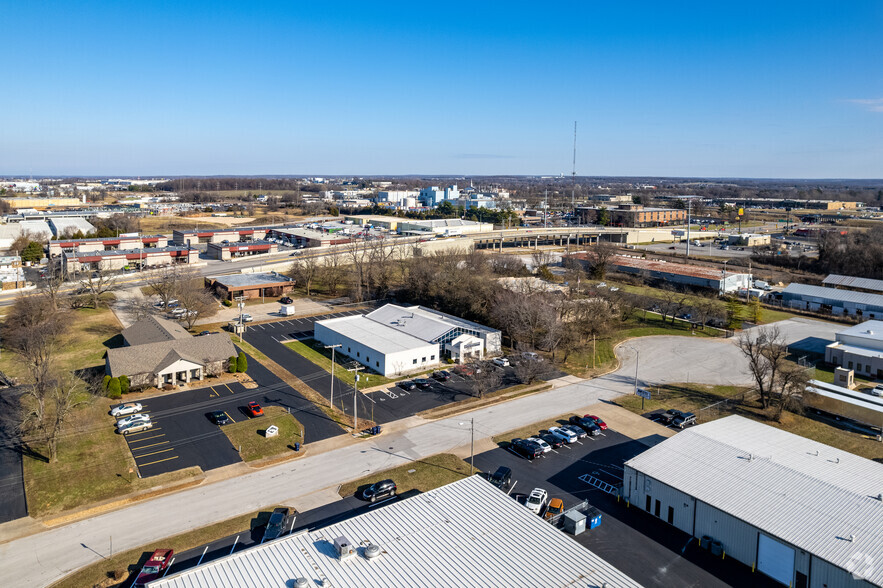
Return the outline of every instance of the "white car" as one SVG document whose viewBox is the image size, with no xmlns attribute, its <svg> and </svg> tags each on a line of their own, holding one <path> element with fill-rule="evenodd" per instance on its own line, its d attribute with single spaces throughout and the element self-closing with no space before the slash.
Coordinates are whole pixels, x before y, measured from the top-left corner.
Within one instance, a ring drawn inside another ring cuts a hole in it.
<svg viewBox="0 0 883 588">
<path fill-rule="evenodd" d="M 544 454 L 552 450 L 551 446 L 547 443 L 541 439 L 536 437 L 531 437 L 526 439 L 540 446 Z"/>
<path fill-rule="evenodd" d="M 508 359 L 504 357 L 493 358 L 493 364 L 500 367 L 509 367 L 510 364 Z"/>
<path fill-rule="evenodd" d="M 153 425 L 149 420 L 145 422 L 139 422 L 131 423 L 127 425 L 118 428 L 118 432 L 123 435 L 126 435 L 131 433 L 135 433 L 151 429 Z"/>
<path fill-rule="evenodd" d="M 548 430 L 549 433 L 557 438 L 561 439 L 564 443 L 573 443 L 578 440 L 577 435 L 571 431 L 558 427 L 550 427 Z"/>
<path fill-rule="evenodd" d="M 126 403 L 117 405 L 112 408 L 110 413 L 114 418 L 141 412 L 142 408 L 141 404 L 137 402 Z"/>
<path fill-rule="evenodd" d="M 135 414 L 122 418 L 117 421 L 117 427 L 121 429 L 126 427 L 135 423 L 141 423 L 150 422 L 150 415 L 143 413 Z"/>
<path fill-rule="evenodd" d="M 186 309 L 182 308 L 178 307 L 180 308 L 175 308 L 171 313 L 173 316 L 178 317 L 182 316 L 187 312 Z"/>
<path fill-rule="evenodd" d="M 539 488 L 535 488 L 531 492 L 526 501 L 525 505 L 532 513 L 539 515 L 546 503 L 548 498 L 547 492 L 543 489 Z"/>
<path fill-rule="evenodd" d="M 878 397 L 883 397 L 883 384 L 879 385 L 878 385 L 874 388 L 868 391 L 871 395 Z"/>
<path fill-rule="evenodd" d="M 255 319 L 249 314 L 245 313 L 241 314 L 242 322 L 251 322 Z"/>
</svg>

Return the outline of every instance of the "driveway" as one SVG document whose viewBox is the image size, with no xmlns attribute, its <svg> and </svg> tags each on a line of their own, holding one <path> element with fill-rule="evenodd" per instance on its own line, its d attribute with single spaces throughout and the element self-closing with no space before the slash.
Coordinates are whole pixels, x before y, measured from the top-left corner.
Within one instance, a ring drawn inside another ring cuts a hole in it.
<svg viewBox="0 0 883 588">
<path fill-rule="evenodd" d="M 13 390 L 6 389 L 0 396 L 0 431 L 0 523 L 5 523 L 28 515 L 23 477 L 22 452 L 18 436 L 14 430 L 13 424 L 5 417 L 16 414 L 18 403 L 18 394 Z"/>
</svg>

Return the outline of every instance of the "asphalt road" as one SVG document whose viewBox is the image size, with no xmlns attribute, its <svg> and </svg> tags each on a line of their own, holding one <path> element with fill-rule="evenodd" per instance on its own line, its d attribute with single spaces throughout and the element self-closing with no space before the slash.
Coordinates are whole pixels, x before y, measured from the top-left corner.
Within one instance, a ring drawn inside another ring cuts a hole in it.
<svg viewBox="0 0 883 588">
<path fill-rule="evenodd" d="M 28 515 L 23 477 L 22 453 L 23 449 L 20 445 L 18 435 L 14 432 L 12 423 L 6 418 L 17 413 L 18 397 L 11 391 L 4 391 L 0 396 L 0 453 L 0 523 L 11 521 Z"/>
<path fill-rule="evenodd" d="M 693 543 L 685 549 L 689 536 L 639 508 L 631 507 L 584 481 L 583 477 L 587 475 L 614 485 L 621 485 L 624 462 L 647 449 L 644 444 L 609 429 L 599 436 L 586 438 L 574 444 L 566 445 L 530 462 L 500 447 L 475 456 L 476 469 L 492 473 L 500 465 L 510 467 L 513 473 L 511 495 L 528 494 L 536 487 L 545 489 L 551 498 L 561 498 L 569 509 L 586 500 L 602 512 L 602 524 L 576 537 L 579 542 L 646 587 L 697 587 L 752 586 L 756 588 L 771 588 L 778 585 L 735 561 L 712 558 Z"/>
<path fill-rule="evenodd" d="M 149 399 L 142 403 L 146 412 L 150 414 L 154 427 L 144 432 L 128 435 L 126 438 L 142 478 L 193 466 L 199 466 L 205 471 L 238 462 L 241 458 L 222 430 L 208 419 L 208 413 L 218 410 L 223 411 L 235 422 L 248 418 L 244 411 L 246 403 L 253 400 L 266 406 L 277 405 L 288 409 L 304 427 L 306 444 L 341 434 L 343 430 L 298 392 L 286 384 L 250 356 L 248 373 L 259 386 L 254 389 L 247 389 L 237 382 L 217 384 Z"/>
</svg>

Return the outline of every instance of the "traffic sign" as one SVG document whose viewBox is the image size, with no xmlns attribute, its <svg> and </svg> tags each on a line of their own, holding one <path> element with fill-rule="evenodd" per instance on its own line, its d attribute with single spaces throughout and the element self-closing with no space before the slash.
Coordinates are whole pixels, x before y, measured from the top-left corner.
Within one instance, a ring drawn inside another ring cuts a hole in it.
<svg viewBox="0 0 883 588">
<path fill-rule="evenodd" d="M 651 396 L 650 390 L 641 389 L 639 388 L 636 393 L 638 396 L 648 400 L 652 397 Z"/>
</svg>

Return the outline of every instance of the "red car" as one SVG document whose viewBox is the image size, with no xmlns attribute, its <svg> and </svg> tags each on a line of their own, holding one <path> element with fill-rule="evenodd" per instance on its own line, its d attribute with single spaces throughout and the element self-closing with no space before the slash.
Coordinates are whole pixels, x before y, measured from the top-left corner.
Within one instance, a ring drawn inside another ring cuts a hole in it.
<svg viewBox="0 0 883 588">
<path fill-rule="evenodd" d="M 173 559 L 174 551 L 170 549 L 157 549 L 151 556 L 142 568 L 133 585 L 133 588 L 143 588 L 149 583 L 163 576 Z"/>
<path fill-rule="evenodd" d="M 608 428 L 606 424 L 603 420 L 596 416 L 592 415 L 584 415 L 584 418 L 590 419 L 596 423 L 601 430 L 605 430 Z"/>
<path fill-rule="evenodd" d="M 252 401 L 247 404 L 246 409 L 247 414 L 251 417 L 256 417 L 263 416 L 264 414 L 263 410 L 259 403 Z"/>
</svg>

